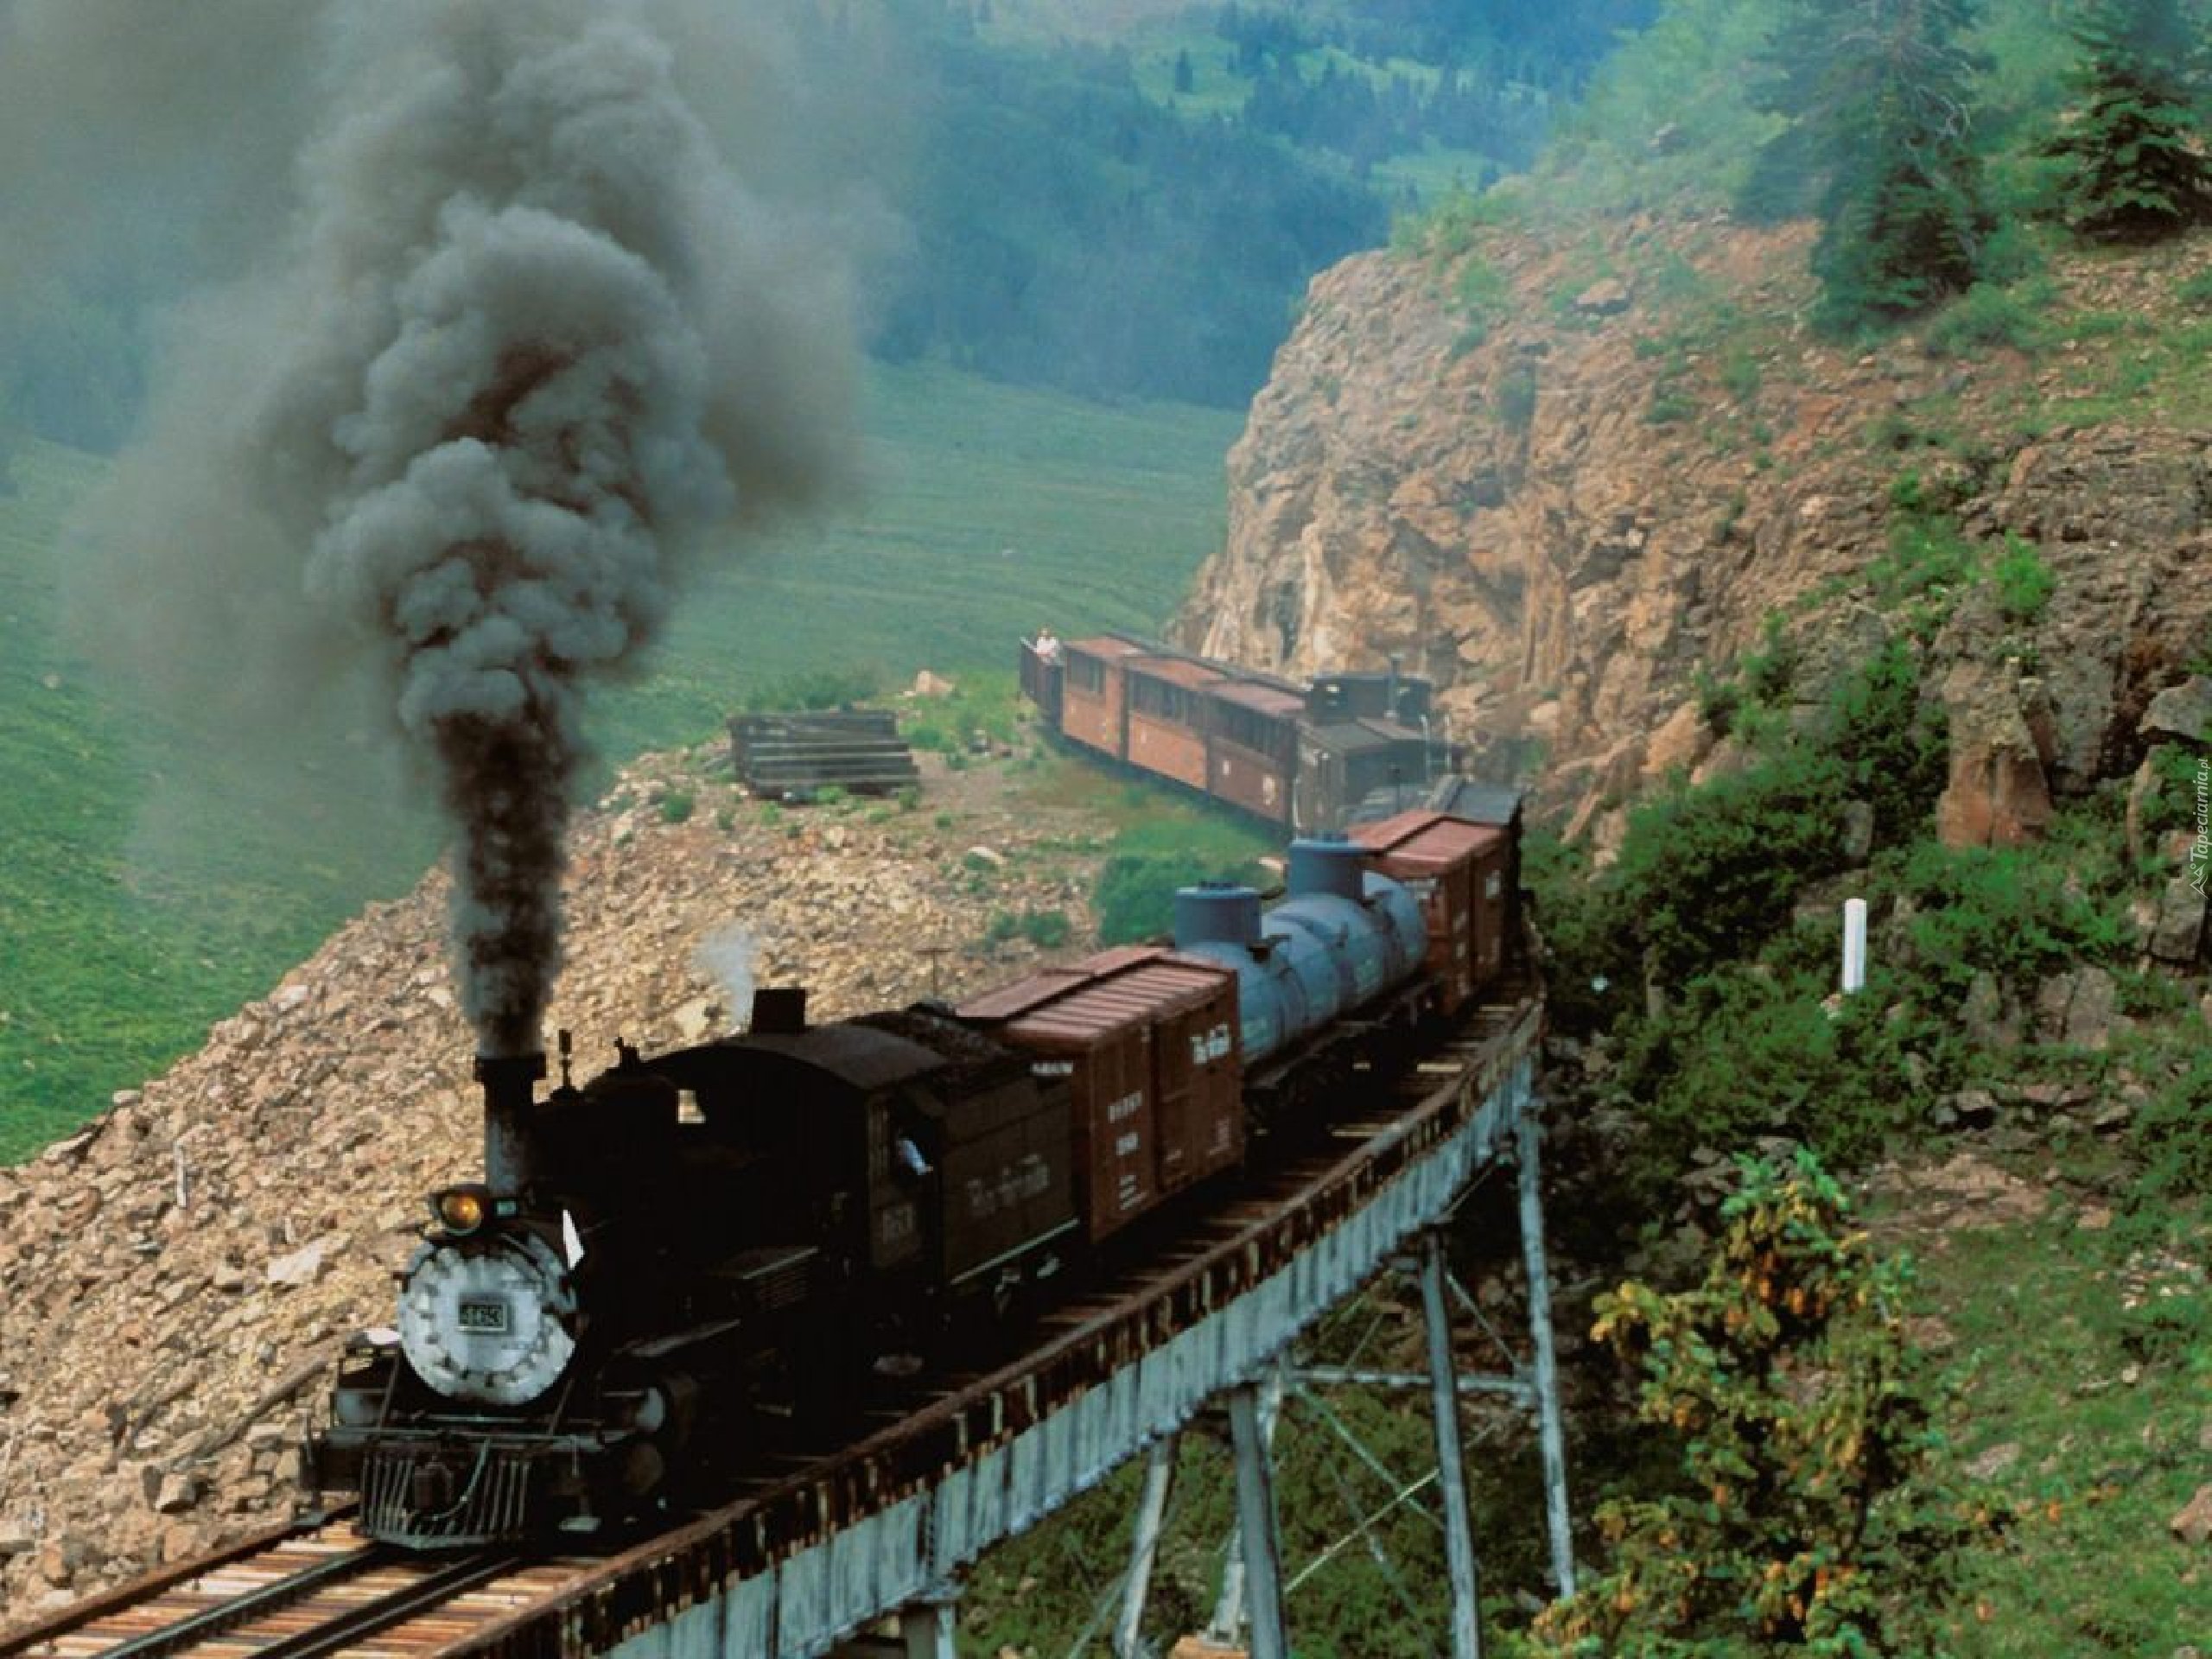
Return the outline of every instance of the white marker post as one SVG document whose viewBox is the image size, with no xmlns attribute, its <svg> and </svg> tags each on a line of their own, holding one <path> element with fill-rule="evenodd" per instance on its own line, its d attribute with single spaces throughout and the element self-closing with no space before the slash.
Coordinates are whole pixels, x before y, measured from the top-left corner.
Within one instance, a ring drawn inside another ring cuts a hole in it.
<svg viewBox="0 0 2212 1659">
<path fill-rule="evenodd" d="M 1864 988 L 1866 969 L 1868 906 L 1866 899 L 1852 897 L 1844 903 L 1844 934 L 1841 988 L 1845 995 L 1854 995 Z"/>
</svg>

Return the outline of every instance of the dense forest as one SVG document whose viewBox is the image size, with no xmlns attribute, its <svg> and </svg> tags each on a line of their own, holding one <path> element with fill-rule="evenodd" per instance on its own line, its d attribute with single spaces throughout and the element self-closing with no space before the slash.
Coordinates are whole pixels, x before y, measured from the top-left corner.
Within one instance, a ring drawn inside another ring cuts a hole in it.
<svg viewBox="0 0 2212 1659">
<path fill-rule="evenodd" d="M 1080 392 L 1238 406 L 1260 385 L 1312 273 L 1387 236 L 1391 219 L 1457 179 L 1471 186 L 1527 165 L 1620 29 L 1649 21 L 1654 0 L 1576 0 L 1538 10 L 1399 0 L 1294 6 L 1244 1 L 1156 22 L 1115 42 L 1011 41 L 994 28 L 988 0 L 893 0 L 893 4 L 820 7 L 808 50 L 842 82 L 824 105 L 824 172 L 864 181 L 898 226 L 869 259 L 871 347 L 888 361 L 934 360 L 1007 380 Z M 133 229 L 130 257 L 93 269 L 61 261 L 22 275 L 0 265 L 0 421 L 74 447 L 111 450 L 130 429 L 143 389 L 151 318 L 192 288 L 221 251 L 185 245 L 149 211 Z"/>
<path fill-rule="evenodd" d="M 2195 117 L 2206 86 L 2203 16 L 2196 0 L 2078 0 L 2056 7 L 1987 0 L 1904 6 L 1892 0 L 1573 0 L 1539 9 L 1387 0 L 1300 6 L 1244 0 L 1132 23 L 1117 40 L 1010 38 L 995 28 L 988 0 L 902 0 L 810 12 L 813 55 L 839 71 L 823 140 L 826 170 L 877 194 L 895 226 L 868 259 L 869 345 L 886 361 L 927 361 L 1084 395 L 1241 405 L 1262 381 L 1311 275 L 1410 218 L 1540 163 L 1589 212 L 1633 205 L 1604 197 L 1605 181 L 1632 176 L 1638 202 L 1672 171 L 1708 201 L 1749 218 L 1815 213 L 1829 227 L 1817 257 L 1834 326 L 1908 315 L 1984 279 L 2017 276 L 2016 220 L 2043 214 L 2099 240 L 2139 241 L 2202 216 L 2209 194 Z M 155 213 L 126 265 L 42 268 L 0 285 L 0 423 L 81 448 L 111 448 L 129 428 L 143 385 L 149 318 L 191 287 L 207 251 L 165 245 Z"/>
</svg>

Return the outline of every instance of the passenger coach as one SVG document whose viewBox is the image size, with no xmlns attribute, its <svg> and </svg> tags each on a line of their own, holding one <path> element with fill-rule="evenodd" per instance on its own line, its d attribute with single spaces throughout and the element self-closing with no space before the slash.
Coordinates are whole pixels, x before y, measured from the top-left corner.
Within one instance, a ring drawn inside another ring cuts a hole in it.
<svg viewBox="0 0 2212 1659">
<path fill-rule="evenodd" d="M 1338 829 L 1358 817 L 1381 816 L 1417 804 L 1449 766 L 1448 746 L 1432 722 L 1430 683 L 1395 672 L 1341 672 L 1319 677 L 1303 687 L 1276 677 L 1162 648 L 1126 635 L 1109 634 L 1063 643 L 1045 635 L 1023 644 L 1020 685 L 1052 729 L 1069 743 L 1203 794 L 1294 834 Z"/>
</svg>

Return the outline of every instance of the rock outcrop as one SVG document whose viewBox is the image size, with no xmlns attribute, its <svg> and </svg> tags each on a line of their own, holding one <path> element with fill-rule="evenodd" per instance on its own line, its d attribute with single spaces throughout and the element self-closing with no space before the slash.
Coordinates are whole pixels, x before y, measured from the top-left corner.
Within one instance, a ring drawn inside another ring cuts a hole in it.
<svg viewBox="0 0 2212 1659">
<path fill-rule="evenodd" d="M 1921 605 L 1944 613 L 1923 682 L 1950 705 L 1956 749 L 1946 826 L 1962 841 L 2032 836 L 2050 800 L 2133 768 L 2144 752 L 2138 721 L 2212 640 L 2212 462 L 2197 432 L 2069 395 L 2110 370 L 2099 340 L 2065 340 L 2033 358 L 1998 343 L 1941 355 L 1910 334 L 1862 353 L 1808 333 L 1809 231 L 1643 219 L 1599 232 L 1492 234 L 1449 259 L 1376 252 L 1325 272 L 1230 459 L 1230 531 L 1176 622 L 1175 637 L 1205 653 L 1293 673 L 1392 658 L 1436 680 L 1451 730 L 1488 770 L 1542 772 L 1542 798 L 1578 828 L 1600 826 L 1610 804 L 1710 747 L 1717 734 L 1698 730 L 1697 680 L 1757 650 L 1770 613 L 1815 645 L 1805 690 L 1880 643 L 1885 617 Z M 2120 302 L 2109 260 L 2057 269 L 2054 318 Z M 2212 261 L 2212 239 L 2197 238 L 2123 302 L 2154 309 Z M 2046 595 L 2005 592 L 1988 572 L 2019 549 L 2050 578 Z M 1967 563 L 1951 569 L 1909 543 L 1915 527 L 1938 527 Z"/>
</svg>

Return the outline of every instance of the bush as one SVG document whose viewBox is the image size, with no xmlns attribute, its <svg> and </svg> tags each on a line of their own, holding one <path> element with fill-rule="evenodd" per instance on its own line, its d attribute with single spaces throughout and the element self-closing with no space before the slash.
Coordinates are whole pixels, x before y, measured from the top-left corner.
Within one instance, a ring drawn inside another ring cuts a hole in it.
<svg viewBox="0 0 2212 1659">
<path fill-rule="evenodd" d="M 2032 543 L 2008 531 L 2005 550 L 1993 564 L 1989 573 L 2000 613 L 2008 622 L 2024 628 L 2040 622 L 2056 586 L 2056 579 L 2038 549 Z"/>
<path fill-rule="evenodd" d="M 1505 429 L 1515 434 L 1525 434 L 1532 427 L 1537 404 L 1539 381 L 1535 368 L 1528 363 L 1517 363 L 1501 372 L 1495 391 L 1497 420 Z"/>
<path fill-rule="evenodd" d="M 664 823 L 677 824 L 686 822 L 693 816 L 696 804 L 695 795 L 690 791 L 671 790 L 663 795 L 658 804 L 658 814 Z"/>
<path fill-rule="evenodd" d="M 1545 1611 L 1532 1630 L 1534 1652 L 1560 1655 L 1735 1653 L 1781 1647 L 1839 1655 L 1926 1651 L 1913 1624 L 1928 1611 L 1960 1529 L 1908 1484 L 1934 1443 L 1904 1320 L 1910 1280 L 1906 1264 L 1877 1257 L 1838 1183 L 1803 1151 L 1789 1162 L 1741 1160 L 1738 1188 L 1720 1208 L 1721 1238 L 1700 1286 L 1669 1296 L 1634 1281 L 1598 1298 L 1595 1335 L 1637 1371 L 1637 1417 L 1679 1450 L 1675 1488 L 1651 1497 L 1615 1497 L 1599 1506 L 1596 1527 L 1607 1546 L 1605 1568 L 1574 1596 Z"/>
<path fill-rule="evenodd" d="M 1012 747 L 1020 729 L 1021 709 L 1015 677 L 1012 674 L 978 671 L 964 675 L 955 689 L 944 696 L 915 699 L 901 709 L 901 733 L 913 748 L 944 753 L 951 761 L 964 765 L 967 757 L 981 750 Z"/>
<path fill-rule="evenodd" d="M 1876 847 L 1903 845 L 1916 838 L 1925 828 L 1948 777 L 1948 741 L 1945 718 L 1939 705 L 1923 702 L 1918 662 L 1909 643 L 1894 639 L 1833 692 L 1829 705 L 1834 754 L 1847 772 L 1851 794 L 1872 806 Z"/>
<path fill-rule="evenodd" d="M 1806 880 L 1841 868 L 1846 775 L 1834 756 L 1809 745 L 1791 747 L 1745 772 L 1725 776 L 1694 790 L 1678 788 L 1636 809 L 1613 876 L 1619 907 L 1645 948 L 1647 966 L 1666 983 L 1679 986 L 1742 954 L 1753 952 L 1786 921 L 1797 891 Z"/>
<path fill-rule="evenodd" d="M 1919 1010 L 1902 977 L 1877 969 L 1860 995 L 1836 1000 L 1838 931 L 1827 924 L 1808 926 L 1758 964 L 1731 964 L 1678 989 L 1665 1011 L 1630 1023 L 1619 1034 L 1618 1067 L 1606 1084 L 1608 1096 L 1638 1115 L 1647 1136 L 1624 1178 L 1630 1191 L 1657 1199 L 1700 1146 L 1738 1147 L 1772 1135 L 1801 1141 L 1840 1166 L 1855 1165 L 1924 1123 L 1930 1096 L 1958 1081 L 1963 1057 L 1946 1020 Z"/>
<path fill-rule="evenodd" d="M 2046 334 L 2043 309 L 2009 289 L 1984 283 L 1977 284 L 1948 305 L 1928 323 L 1922 342 L 1931 357 L 1968 360 L 1999 348 L 2031 353 L 2041 347 Z"/>
<path fill-rule="evenodd" d="M 1178 888 L 1213 880 L 1263 887 L 1267 874 L 1254 863 L 1224 864 L 1203 861 L 1186 854 L 1122 853 L 1109 857 L 1102 868 L 1093 895 L 1100 945 L 1141 942 L 1169 936 L 1173 926 L 1173 896 Z"/>
<path fill-rule="evenodd" d="M 1917 961 L 1947 995 L 1963 996 L 1977 972 L 1988 971 L 2024 992 L 2069 967 L 2119 955 L 2128 943 L 2123 912 L 2095 902 L 2050 853 L 2013 849 L 1952 849 L 1930 841 L 1914 847 L 1904 868 L 1904 883 L 1915 907 L 1910 934 Z"/>
<path fill-rule="evenodd" d="M 2212 1114 L 2206 1111 L 2204 1103 L 2212 1099 L 2212 1056 L 2199 1054 L 2183 1066 L 2138 1109 L 2130 1124 L 2130 1137 L 2145 1172 L 2133 1188 L 2137 1201 L 2157 1208 L 2175 1196 L 2212 1194 Z"/>
<path fill-rule="evenodd" d="M 1040 912 L 1026 912 L 1021 921 L 1021 933 L 1029 942 L 1042 950 L 1056 950 L 1066 944 L 1072 933 L 1072 925 L 1065 912 L 1057 909 Z"/>
</svg>

